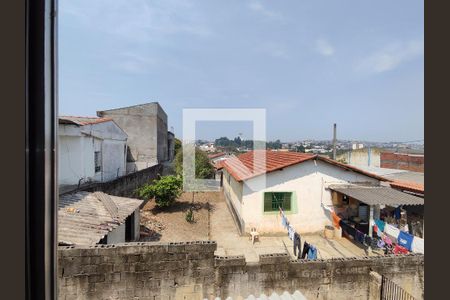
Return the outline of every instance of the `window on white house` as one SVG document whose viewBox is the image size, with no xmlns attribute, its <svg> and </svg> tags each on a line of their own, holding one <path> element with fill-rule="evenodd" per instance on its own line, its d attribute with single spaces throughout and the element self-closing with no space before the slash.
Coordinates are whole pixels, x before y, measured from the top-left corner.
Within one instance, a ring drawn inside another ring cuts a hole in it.
<svg viewBox="0 0 450 300">
<path fill-rule="evenodd" d="M 101 153 L 100 151 L 96 151 L 95 150 L 94 155 L 95 171 L 96 173 L 101 171 Z"/>
<path fill-rule="evenodd" d="M 268 192 L 264 193 L 264 212 L 269 212 L 278 211 L 280 207 L 281 208 L 285 211 L 291 211 L 291 208 L 292 192 Z"/>
</svg>

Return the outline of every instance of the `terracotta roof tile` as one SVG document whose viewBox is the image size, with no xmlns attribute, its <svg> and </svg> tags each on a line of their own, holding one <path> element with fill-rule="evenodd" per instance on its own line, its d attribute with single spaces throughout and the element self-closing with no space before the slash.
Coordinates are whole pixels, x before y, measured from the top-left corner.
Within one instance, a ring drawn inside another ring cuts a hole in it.
<svg viewBox="0 0 450 300">
<path fill-rule="evenodd" d="M 210 154 L 209 153 L 208 158 L 211 159 L 226 155 L 227 154 L 223 152 L 219 152 L 221 153 Z"/>
<path fill-rule="evenodd" d="M 108 121 L 112 121 L 112 118 L 91 117 L 71 116 L 60 116 L 58 117 L 59 121 L 59 124 L 72 124 L 80 126 L 95 124 L 106 122 Z"/>
<path fill-rule="evenodd" d="M 400 181 L 396 180 L 396 181 L 390 183 L 391 187 L 395 188 L 409 191 L 417 193 L 424 194 L 424 185 L 422 184 L 412 182 Z"/>
<path fill-rule="evenodd" d="M 347 170 L 349 170 L 383 181 L 388 181 L 387 179 L 354 167 L 349 165 L 343 164 L 328 158 L 322 157 L 318 155 L 314 154 L 294 152 L 286 152 L 263 150 L 259 150 L 255 151 L 251 151 L 240 155 L 236 157 L 232 157 L 223 162 L 223 167 L 238 181 L 246 180 L 253 177 L 274 171 L 313 159 L 321 160 Z"/>
</svg>

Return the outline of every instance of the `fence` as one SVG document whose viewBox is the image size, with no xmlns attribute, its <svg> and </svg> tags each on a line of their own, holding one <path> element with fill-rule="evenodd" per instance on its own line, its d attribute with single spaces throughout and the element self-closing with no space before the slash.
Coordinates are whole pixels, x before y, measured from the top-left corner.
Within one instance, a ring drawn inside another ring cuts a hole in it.
<svg viewBox="0 0 450 300">
<path fill-rule="evenodd" d="M 382 276 L 381 291 L 381 295 L 380 299 L 383 300 L 417 300 L 413 296 L 406 292 L 406 291 L 391 280 L 383 275 Z"/>
</svg>

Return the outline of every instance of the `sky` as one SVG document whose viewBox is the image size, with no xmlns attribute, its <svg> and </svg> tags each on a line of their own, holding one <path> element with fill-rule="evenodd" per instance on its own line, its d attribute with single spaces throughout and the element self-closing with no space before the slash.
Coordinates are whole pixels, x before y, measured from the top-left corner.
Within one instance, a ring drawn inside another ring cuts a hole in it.
<svg viewBox="0 0 450 300">
<path fill-rule="evenodd" d="M 61 115 L 96 116 L 96 111 L 158 101 L 168 115 L 168 125 L 179 138 L 182 134 L 182 112 L 184 108 L 266 108 L 267 140 L 293 141 L 305 139 L 332 139 L 332 123 L 337 123 L 338 139 L 381 141 L 410 141 L 424 139 L 424 1 L 409 0 L 347 1 L 330 1 L 197 0 L 59 0 L 59 110 Z M 224 122 L 198 122 L 198 138 L 211 140 L 223 136 L 251 135 L 252 126 L 245 122 L 231 124 Z"/>
</svg>

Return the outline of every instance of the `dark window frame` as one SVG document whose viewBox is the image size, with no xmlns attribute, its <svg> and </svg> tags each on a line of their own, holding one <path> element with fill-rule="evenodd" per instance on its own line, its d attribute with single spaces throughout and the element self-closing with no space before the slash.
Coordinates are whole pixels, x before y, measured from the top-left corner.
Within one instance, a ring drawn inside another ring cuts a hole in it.
<svg viewBox="0 0 450 300">
<path fill-rule="evenodd" d="M 57 0 L 26 0 L 26 59 L 26 107 L 25 111 L 26 121 L 26 171 L 26 229 L 25 233 L 26 255 L 26 270 L 25 289 L 26 299 L 57 299 L 57 204 L 58 200 L 57 169 L 57 99 Z"/>
</svg>

